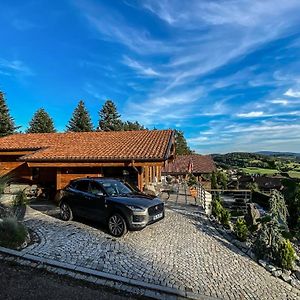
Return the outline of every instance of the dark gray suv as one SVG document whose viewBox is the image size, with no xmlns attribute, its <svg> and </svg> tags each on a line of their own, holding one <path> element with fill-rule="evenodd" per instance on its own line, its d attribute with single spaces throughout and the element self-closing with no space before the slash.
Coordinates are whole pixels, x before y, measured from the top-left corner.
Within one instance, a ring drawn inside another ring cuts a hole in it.
<svg viewBox="0 0 300 300">
<path fill-rule="evenodd" d="M 117 179 L 97 178 L 86 178 L 74 180 L 63 190 L 62 196 L 59 204 L 61 217 L 64 220 L 72 220 L 73 216 L 78 216 L 92 220 L 101 222 L 107 225 L 110 234 L 116 237 L 121 237 L 129 230 L 140 230 L 148 225 L 164 218 L 164 203 L 157 197 L 146 195 L 136 190 L 129 185 L 122 181 Z"/>
</svg>

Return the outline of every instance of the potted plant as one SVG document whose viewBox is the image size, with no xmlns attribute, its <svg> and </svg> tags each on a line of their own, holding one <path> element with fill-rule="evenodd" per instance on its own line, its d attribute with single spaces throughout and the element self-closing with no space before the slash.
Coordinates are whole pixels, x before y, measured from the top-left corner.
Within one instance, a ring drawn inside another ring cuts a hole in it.
<svg viewBox="0 0 300 300">
<path fill-rule="evenodd" d="M 191 173 L 188 176 L 187 184 L 189 187 L 190 193 L 192 197 L 196 198 L 197 196 L 197 190 L 196 188 L 197 184 L 197 180 L 195 176 Z"/>
</svg>

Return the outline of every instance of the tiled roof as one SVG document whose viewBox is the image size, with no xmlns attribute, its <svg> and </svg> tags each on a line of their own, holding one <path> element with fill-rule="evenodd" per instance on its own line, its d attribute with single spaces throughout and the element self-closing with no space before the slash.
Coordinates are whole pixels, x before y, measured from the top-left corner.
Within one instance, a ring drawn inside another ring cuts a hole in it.
<svg viewBox="0 0 300 300">
<path fill-rule="evenodd" d="M 82 160 L 96 161 L 107 160 L 130 160 L 134 159 L 147 160 L 164 160 L 168 149 L 172 134 L 171 130 L 144 130 L 140 131 L 99 132 L 61 133 L 27 134 L 16 134 L 0 138 L 0 151 L 9 151 L 36 150 L 31 154 L 23 156 L 21 159 L 27 161 L 39 161 Z"/>
<path fill-rule="evenodd" d="M 192 173 L 211 173 L 217 170 L 214 162 L 211 156 L 209 155 L 191 154 L 193 155 L 182 155 L 176 156 L 175 160 L 171 163 L 167 163 L 169 164 L 162 170 L 163 173 L 176 174 L 184 174 L 188 173 L 188 169 L 192 162 Z"/>
</svg>

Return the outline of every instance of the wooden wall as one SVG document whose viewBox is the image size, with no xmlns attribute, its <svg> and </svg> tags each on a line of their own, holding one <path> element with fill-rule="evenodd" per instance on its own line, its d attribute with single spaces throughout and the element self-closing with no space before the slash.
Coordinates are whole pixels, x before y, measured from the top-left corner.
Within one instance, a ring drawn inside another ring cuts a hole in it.
<svg viewBox="0 0 300 300">
<path fill-rule="evenodd" d="M 0 176 L 7 175 L 11 176 L 16 179 L 23 179 L 30 180 L 32 179 L 32 175 L 31 170 L 27 165 L 27 163 L 15 161 L 17 157 L 14 157 L 0 156 Z"/>
<path fill-rule="evenodd" d="M 103 177 L 103 173 L 101 169 L 102 168 L 57 168 L 56 187 L 58 191 L 68 185 L 70 181 L 75 179 L 87 177 L 87 176 L 94 177 Z"/>
</svg>

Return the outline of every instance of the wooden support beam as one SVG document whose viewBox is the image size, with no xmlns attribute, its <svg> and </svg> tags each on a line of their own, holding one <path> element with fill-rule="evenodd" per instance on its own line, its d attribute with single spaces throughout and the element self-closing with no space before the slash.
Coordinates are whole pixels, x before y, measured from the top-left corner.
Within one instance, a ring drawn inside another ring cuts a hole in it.
<svg viewBox="0 0 300 300">
<path fill-rule="evenodd" d="M 61 169 L 59 168 L 57 168 L 56 175 L 56 189 L 59 190 L 62 188 L 61 181 Z"/>
</svg>

